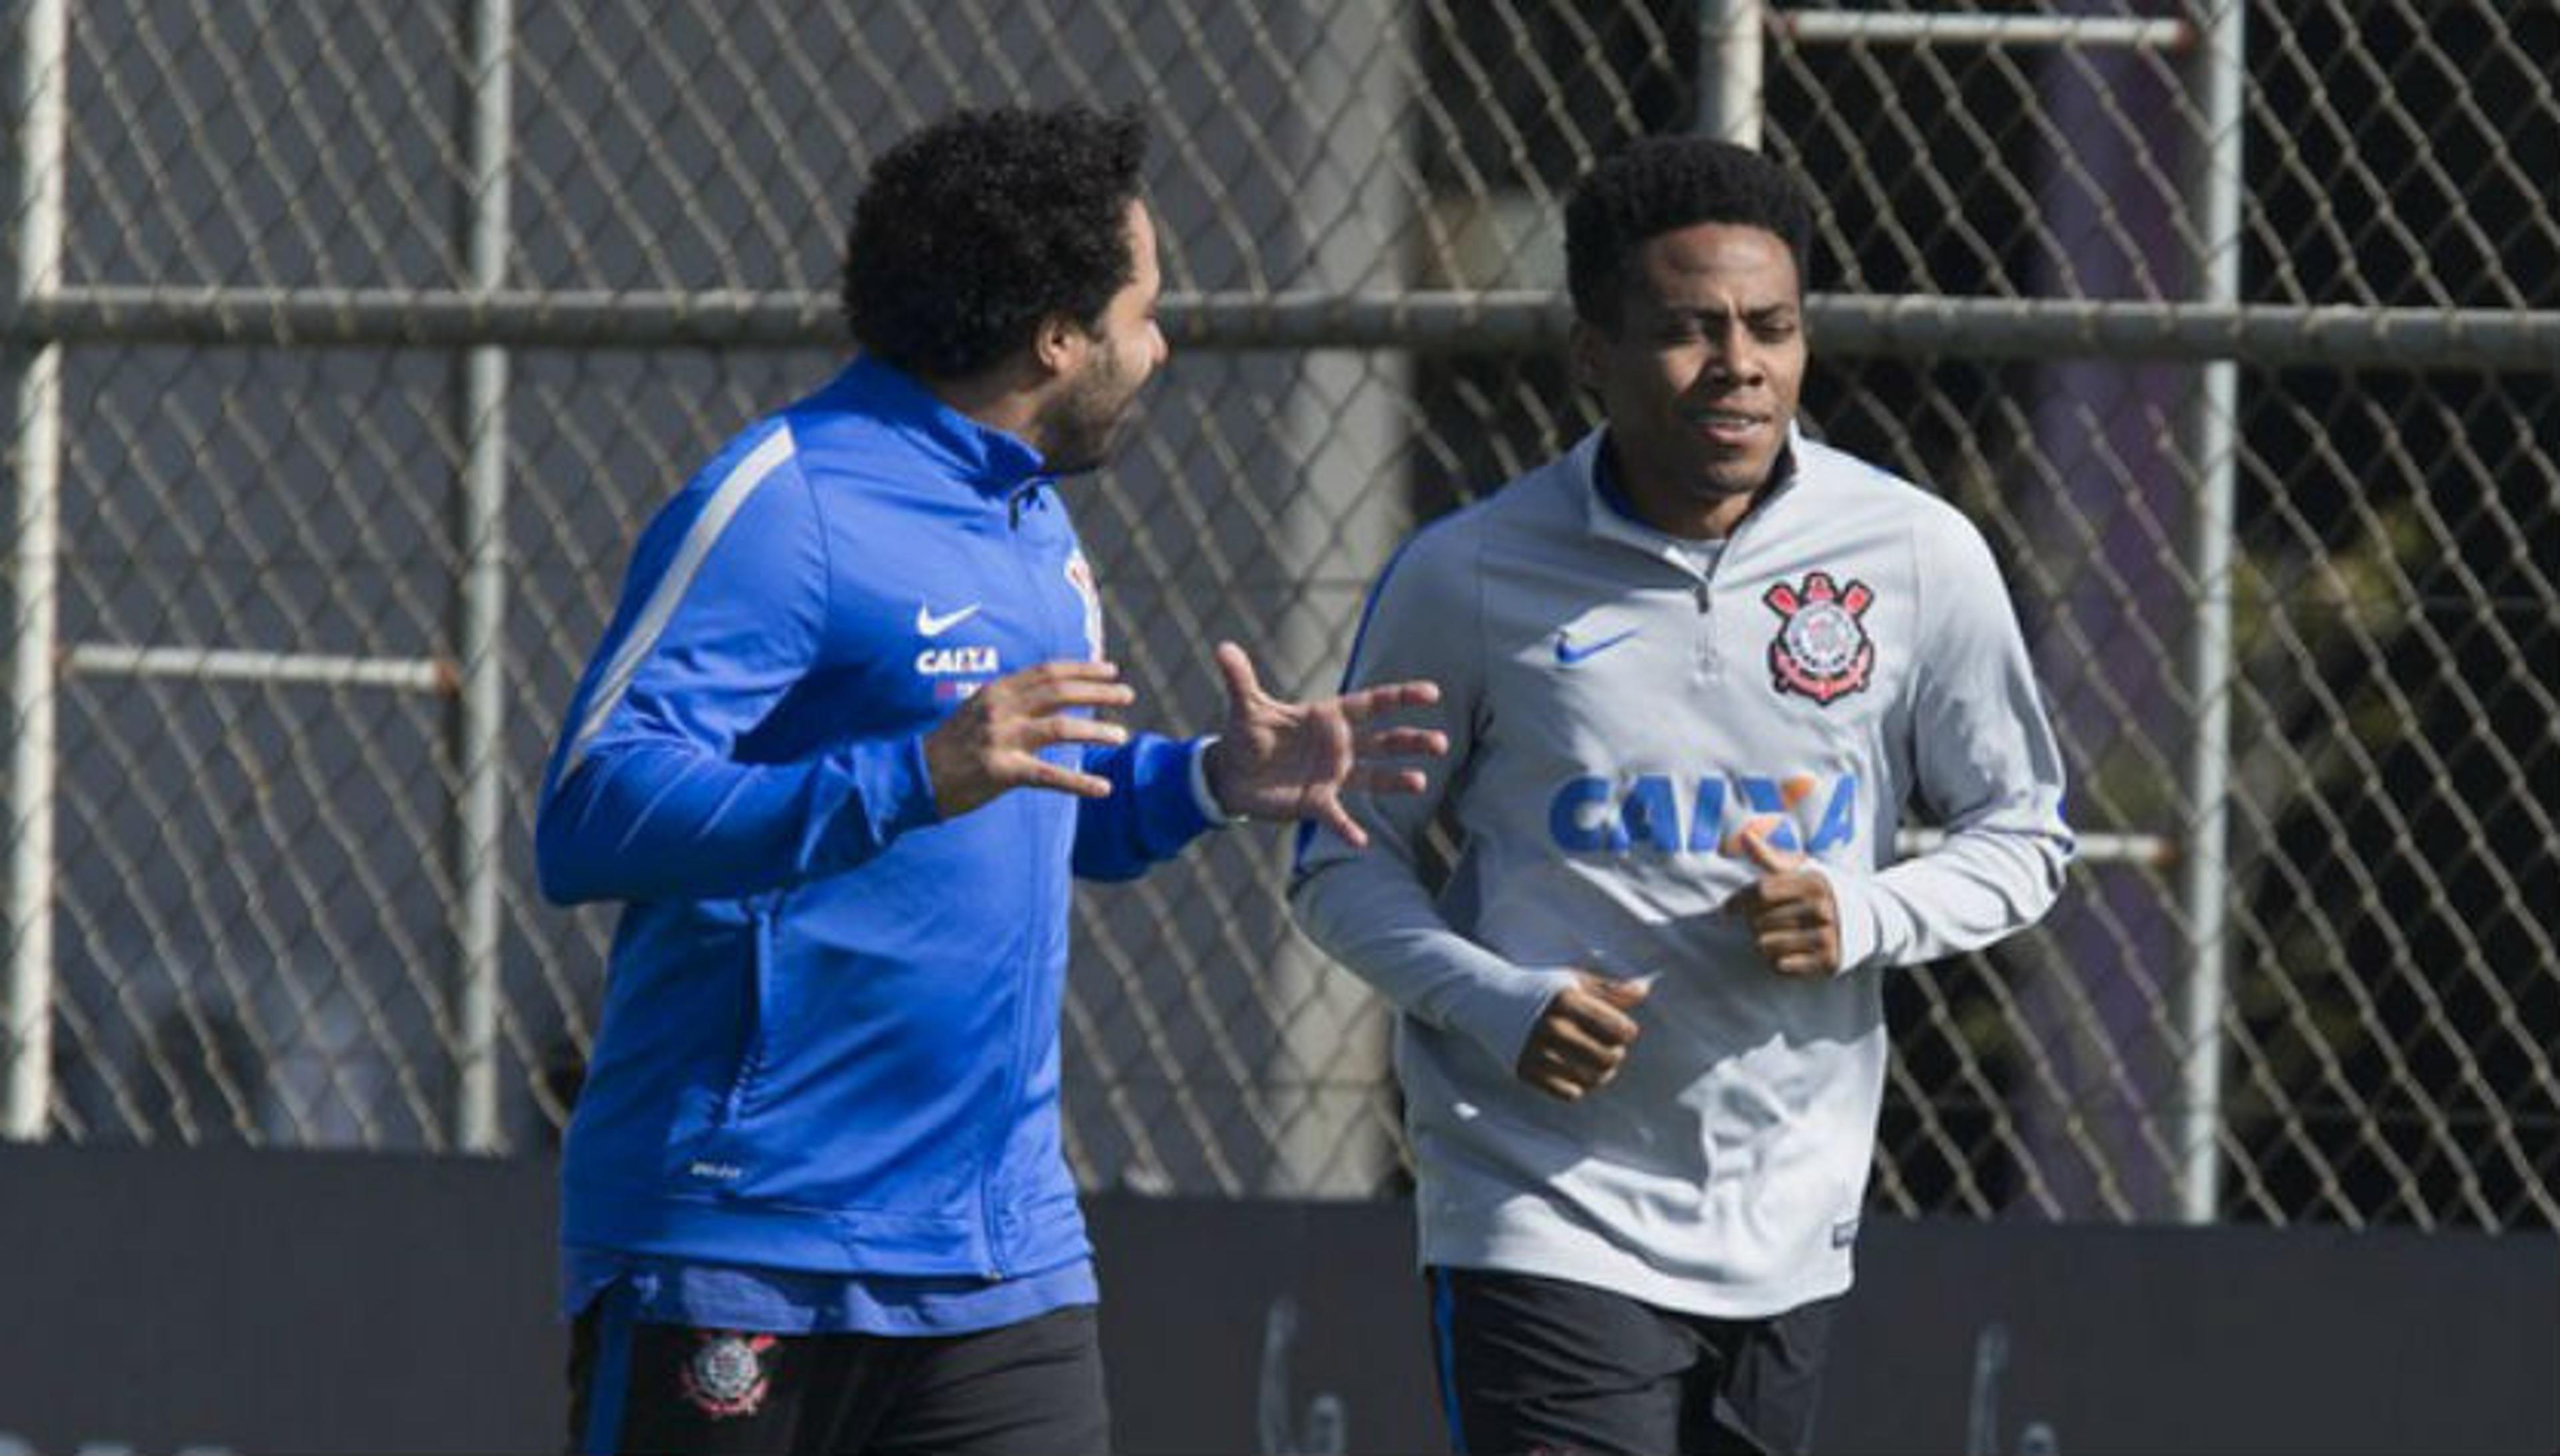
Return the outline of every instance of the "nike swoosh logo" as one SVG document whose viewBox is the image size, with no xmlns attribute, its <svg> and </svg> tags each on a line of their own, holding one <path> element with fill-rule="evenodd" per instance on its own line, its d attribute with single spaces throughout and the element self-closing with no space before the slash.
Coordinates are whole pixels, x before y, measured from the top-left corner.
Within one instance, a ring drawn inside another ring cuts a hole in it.
<svg viewBox="0 0 2560 1456">
<path fill-rule="evenodd" d="M 1566 666 L 1576 665 L 1637 635 L 1637 629 L 1628 629 L 1609 637 L 1578 647 L 1574 646 L 1567 635 L 1559 632 L 1554 647 L 1554 654 L 1558 664 Z"/>
<path fill-rule="evenodd" d="M 919 603 L 914 626 L 920 635 L 927 638 L 936 637 L 978 613 L 981 608 L 981 603 L 973 603 L 950 612 L 938 615 L 932 612 L 927 604 Z"/>
</svg>

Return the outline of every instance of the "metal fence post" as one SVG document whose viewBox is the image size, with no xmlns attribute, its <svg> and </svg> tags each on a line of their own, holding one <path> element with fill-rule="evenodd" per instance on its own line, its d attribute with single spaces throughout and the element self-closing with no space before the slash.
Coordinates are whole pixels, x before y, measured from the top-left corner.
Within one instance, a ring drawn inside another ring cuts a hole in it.
<svg viewBox="0 0 2560 1456">
<path fill-rule="evenodd" d="M 61 457 L 61 343 L 48 337 L 7 351 L 15 412 L 15 503 L 11 557 L 11 710 L 8 926 L 11 935 L 5 1025 L 0 1050 L 6 1064 L 5 1137 L 41 1141 L 49 1126 L 52 1083 L 54 836 Z M 67 16 L 65 0 L 30 0 L 23 14 L 18 83 L 17 228 L 12 295 L 21 308 L 53 290 L 61 281 L 65 195 Z"/>
<path fill-rule="evenodd" d="M 2231 780 L 2231 698 L 2235 680 L 2231 613 L 2237 459 L 2237 367 L 2228 357 L 2204 364 L 2188 409 L 2185 433 L 2198 478 L 2191 570 L 2196 595 L 2187 660 L 2196 723 L 2188 762 L 2191 815 L 2179 885 L 2191 958 L 2176 1006 L 2184 1042 L 2177 1145 L 2182 1165 L 2178 1194 L 2181 1219 L 2190 1223 L 2211 1222 L 2218 1208 L 2223 1034 L 2222 1019 L 2227 999 L 2228 799 Z M 2209 308 L 2236 304 L 2240 290 L 2246 9 L 2242 0 L 2222 0 L 2211 9 L 2190 73 L 2200 101 L 2199 155 L 2187 181 L 2194 201 L 2197 300 Z"/>
<path fill-rule="evenodd" d="M 1411 524 L 1405 491 L 1378 488 L 1398 475 L 1413 376 L 1411 356 L 1400 351 L 1307 350 L 1280 412 L 1293 456 L 1303 461 L 1283 503 L 1273 553 L 1292 578 L 1309 584 L 1274 613 L 1270 671 L 1309 697 L 1333 689 L 1372 578 Z M 1278 1197 L 1353 1198 L 1365 1196 L 1392 1176 L 1397 1152 L 1375 1088 L 1390 1076 L 1386 1018 L 1376 1014 L 1364 989 L 1284 925 L 1265 971 L 1280 1003 L 1294 1007 L 1265 1072 L 1265 1094 L 1279 1129 L 1259 1192 Z M 1410 287 L 1409 256 L 1391 241 L 1406 236 L 1406 200 L 1393 181 L 1407 163 L 1380 169 L 1371 162 L 1407 147 L 1409 98 L 1400 67 L 1384 64 L 1340 77 L 1311 74 L 1292 92 L 1316 150 L 1333 164 L 1314 172 L 1296 200 L 1312 216 L 1360 216 L 1372 226 L 1325 230 L 1308 240 L 1303 275 L 1308 283 L 1333 289 Z M 1308 18 L 1359 56 L 1394 57 L 1412 54 L 1411 22 L 1388 8 Z"/>
<path fill-rule="evenodd" d="M 1698 129 L 1709 136 L 1756 149 L 1761 143 L 1763 99 L 1764 0 L 1704 0 L 1700 23 L 1701 55 Z"/>
<path fill-rule="evenodd" d="M 463 433 L 467 446 L 459 527 L 462 573 L 457 643 L 460 689 L 454 716 L 453 752 L 459 780 L 453 849 L 457 888 L 456 1143 L 466 1153 L 499 1150 L 496 1043 L 500 971 L 505 691 L 506 538 L 509 355 L 503 345 L 481 344 L 466 353 Z M 509 248 L 513 0 L 475 0 L 471 18 L 471 100 L 467 259 L 469 288 L 483 296 L 503 289 Z"/>
</svg>

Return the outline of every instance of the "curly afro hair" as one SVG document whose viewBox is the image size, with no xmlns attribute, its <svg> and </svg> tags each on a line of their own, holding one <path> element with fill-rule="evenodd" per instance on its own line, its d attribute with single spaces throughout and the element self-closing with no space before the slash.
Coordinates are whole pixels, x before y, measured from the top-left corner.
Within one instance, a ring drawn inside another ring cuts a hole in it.
<svg viewBox="0 0 2560 1456">
<path fill-rule="evenodd" d="M 1010 108 L 957 112 L 899 142 L 880 158 L 854 211 L 844 265 L 842 298 L 854 340 L 865 351 L 920 379 L 957 379 L 981 373 L 1029 340 L 1041 319 L 1060 315 L 1094 327 L 1112 296 L 1135 276 L 1126 224 L 1128 204 L 1139 196 L 1146 141 L 1142 120 L 1133 109 L 1107 113 L 1072 105 L 1052 110 Z"/>
<path fill-rule="evenodd" d="M 1641 139 L 1597 165 L 1577 187 L 1564 213 L 1567 286 L 1577 317 L 1599 328 L 1613 329 L 1619 321 L 1625 273 L 1634 252 L 1653 237 L 1699 224 L 1740 225 L 1764 230 L 1787 243 L 1802 279 L 1807 276 L 1812 220 L 1804 195 L 1784 168 L 1753 150 L 1698 136 L 1664 136 Z"/>
</svg>

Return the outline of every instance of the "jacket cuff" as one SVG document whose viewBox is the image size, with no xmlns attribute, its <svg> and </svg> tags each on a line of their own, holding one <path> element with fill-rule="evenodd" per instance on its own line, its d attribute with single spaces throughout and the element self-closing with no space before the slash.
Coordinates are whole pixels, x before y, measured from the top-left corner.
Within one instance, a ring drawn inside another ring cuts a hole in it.
<svg viewBox="0 0 2560 1456">
<path fill-rule="evenodd" d="M 1571 968 L 1529 968 L 1504 964 L 1450 1004 L 1449 1021 L 1493 1055 L 1506 1070 L 1516 1068 L 1533 1027 L 1555 996 L 1577 978 Z"/>
<path fill-rule="evenodd" d="M 1807 865 L 1831 884 L 1838 916 L 1840 945 L 1840 974 L 1861 967 L 1877 957 L 1881 939 L 1873 883 L 1866 877 L 1846 872 L 1815 859 Z"/>
<path fill-rule="evenodd" d="M 1189 762 L 1188 777 L 1195 804 L 1204 822 L 1211 828 L 1224 828 L 1245 822 L 1249 816 L 1229 813 L 1219 804 L 1207 780 L 1205 761 L 1207 749 L 1219 739 L 1220 735 L 1211 733 L 1195 740 Z"/>
<path fill-rule="evenodd" d="M 883 850 L 906 831 L 937 823 L 940 819 L 920 734 L 889 740 L 853 743 L 844 767 L 852 783 L 851 800 L 838 811 L 859 821 L 855 831 L 864 842 L 860 860 Z"/>
</svg>

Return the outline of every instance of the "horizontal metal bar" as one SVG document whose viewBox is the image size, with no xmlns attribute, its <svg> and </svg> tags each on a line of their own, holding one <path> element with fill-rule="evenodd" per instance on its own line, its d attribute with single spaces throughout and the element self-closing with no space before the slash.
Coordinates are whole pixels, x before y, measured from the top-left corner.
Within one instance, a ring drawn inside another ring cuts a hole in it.
<svg viewBox="0 0 2560 1456">
<path fill-rule="evenodd" d="M 451 696 L 458 689 L 459 676 L 453 664 L 443 659 L 403 659 L 186 647 L 140 647 L 95 643 L 75 645 L 66 654 L 65 669 L 70 674 L 319 686 L 374 687 Z"/>
<path fill-rule="evenodd" d="M 1412 349 L 1420 352 L 1518 353 L 1561 346 L 1573 317 L 1565 295 L 1544 290 L 1438 291 L 1393 294 L 1228 293 L 1166 295 L 1159 309 L 1164 328 L 1172 342 L 1207 348 L 1280 349 Z"/>
<path fill-rule="evenodd" d="M 0 303 L 0 337 L 13 342 L 159 343 L 258 346 L 406 346 L 845 348 L 848 342 L 836 299 L 813 292 L 563 292 L 253 288 L 182 289 L 129 285 L 68 287 L 13 307 Z M 1458 348 L 1499 352 L 1536 347 L 1562 339 L 1569 316 L 1561 294 L 1522 290 L 1502 292 L 1420 292 L 1404 294 L 1166 294 L 1159 312 L 1175 343 L 1238 348 Z"/>
<path fill-rule="evenodd" d="M 458 690 L 459 676 L 452 663 L 442 659 L 402 659 L 185 647 L 141 647 L 91 643 L 75 645 L 67 654 L 66 669 L 73 674 L 301 685 L 378 687 L 450 695 Z M 2165 836 L 2094 832 L 2077 836 L 2078 859 L 2085 863 L 2124 862 L 2160 866 L 2174 858 L 2174 846 Z M 1943 843 L 1947 835 L 1935 829 L 1907 829 L 1900 832 L 1895 843 L 1903 855 L 1923 853 Z"/>
<path fill-rule="evenodd" d="M 1818 295 L 1808 300 L 1808 320 L 1817 353 L 1873 357 L 1923 355 L 1995 359 L 2098 358 L 2195 363 L 2230 359 L 2255 367 L 2310 367 L 2542 372 L 2560 370 L 2560 310 L 2427 309 L 1948 297 L 1921 295 Z"/>
<path fill-rule="evenodd" d="M 2001 14 L 1852 12 L 1829 10 L 1771 11 L 1769 28 L 1799 44 L 1944 44 L 1998 46 L 2068 45 L 2095 48 L 2181 50 L 2194 43 L 2195 27 L 2181 19 Z"/>
<path fill-rule="evenodd" d="M 289 289 L 187 290 L 107 284 L 66 289 L 0 310 L 0 341 L 27 343 L 462 347 L 481 344 L 589 348 L 845 348 L 834 300 L 820 293 L 503 292 Z M 1850 356 L 1953 356 L 1988 360 L 2097 358 L 2177 362 L 2239 360 L 2252 366 L 2560 372 L 2560 310 L 2317 307 L 1940 296 L 1816 294 L 1807 305 L 1818 353 Z M 1175 344 L 1209 349 L 1340 349 L 1481 354 L 1529 352 L 1562 346 L 1572 315 L 1560 291 L 1499 290 L 1382 294 L 1167 294 L 1160 313 Z"/>
<path fill-rule="evenodd" d="M 2176 844 L 2166 836 L 2133 833 L 2083 833 L 2075 835 L 2075 862 L 2082 864 L 2131 864 L 2163 869 L 2177 858 Z M 1924 853 L 1943 844 L 1947 837 L 1943 831 L 1932 829 L 1905 829 L 1896 834 L 1896 851 L 1906 856 Z"/>
<path fill-rule="evenodd" d="M 576 347 L 843 347 L 845 333 L 834 299 L 812 292 L 565 292 L 157 286 L 109 284 L 63 288 L 0 311 L 0 339 L 97 344 L 158 343 L 270 346 L 374 345 L 447 347 L 490 345 Z"/>
</svg>

